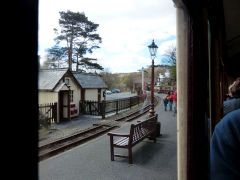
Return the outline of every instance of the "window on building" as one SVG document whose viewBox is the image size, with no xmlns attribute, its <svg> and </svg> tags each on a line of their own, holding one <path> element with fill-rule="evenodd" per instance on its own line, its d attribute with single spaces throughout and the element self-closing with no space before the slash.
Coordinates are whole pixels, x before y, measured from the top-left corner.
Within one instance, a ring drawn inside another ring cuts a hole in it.
<svg viewBox="0 0 240 180">
<path fill-rule="evenodd" d="M 72 89 L 70 92 L 70 102 L 73 102 L 73 98 L 74 92 Z"/>
<path fill-rule="evenodd" d="M 67 84 L 65 85 L 70 85 L 70 78 L 65 77 L 64 82 Z"/>
</svg>

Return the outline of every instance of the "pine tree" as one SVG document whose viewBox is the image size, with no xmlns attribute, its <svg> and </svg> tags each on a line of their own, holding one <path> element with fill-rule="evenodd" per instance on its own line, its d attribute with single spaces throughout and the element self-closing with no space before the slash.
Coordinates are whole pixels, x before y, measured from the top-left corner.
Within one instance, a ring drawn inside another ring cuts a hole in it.
<svg viewBox="0 0 240 180">
<path fill-rule="evenodd" d="M 104 68 L 97 63 L 96 64 L 97 59 L 84 57 L 89 54 L 92 54 L 94 49 L 100 48 L 98 45 L 102 42 L 100 36 L 96 32 L 99 25 L 92 22 L 88 20 L 84 13 L 74 12 L 68 10 L 67 12 L 61 11 L 59 20 L 60 30 L 55 28 L 54 30 L 57 35 L 55 39 L 57 45 L 56 45 L 48 50 L 48 54 L 50 54 L 52 59 L 57 59 L 62 58 L 66 60 L 68 65 L 68 69 L 72 70 L 72 64 L 76 62 L 76 70 L 78 70 L 80 65 L 81 70 L 84 71 L 87 69 L 97 69 L 101 70 Z M 58 56 L 54 55 L 58 54 Z"/>
</svg>

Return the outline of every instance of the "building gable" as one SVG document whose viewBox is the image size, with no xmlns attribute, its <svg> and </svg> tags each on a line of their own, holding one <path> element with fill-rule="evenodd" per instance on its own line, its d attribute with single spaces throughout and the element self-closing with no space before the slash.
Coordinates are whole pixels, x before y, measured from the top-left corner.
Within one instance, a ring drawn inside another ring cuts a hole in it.
<svg viewBox="0 0 240 180">
<path fill-rule="evenodd" d="M 50 69 L 46 70 L 40 70 L 39 72 L 38 89 L 44 91 L 59 91 L 65 85 L 66 85 L 65 81 L 65 77 L 67 77 L 71 78 L 78 87 L 79 88 L 81 88 L 81 86 L 70 71 L 67 69 Z"/>
</svg>

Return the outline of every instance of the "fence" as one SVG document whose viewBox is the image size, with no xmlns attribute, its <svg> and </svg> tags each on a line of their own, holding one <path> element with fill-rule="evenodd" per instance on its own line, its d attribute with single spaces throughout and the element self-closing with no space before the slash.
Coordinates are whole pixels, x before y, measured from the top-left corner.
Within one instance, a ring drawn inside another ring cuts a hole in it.
<svg viewBox="0 0 240 180">
<path fill-rule="evenodd" d="M 103 105 L 102 105 L 103 103 L 102 102 L 92 101 L 88 101 L 80 100 L 79 107 L 79 112 L 83 114 L 94 115 L 99 116 L 101 114 L 101 110 Z"/>
<path fill-rule="evenodd" d="M 49 104 L 39 105 L 39 128 L 43 126 L 46 127 L 47 127 L 52 123 L 57 123 L 57 103 L 51 103 Z"/>
<path fill-rule="evenodd" d="M 114 113 L 114 111 L 117 115 L 119 111 L 130 108 L 130 110 L 133 106 L 138 105 L 143 102 L 146 96 L 134 96 L 132 97 L 108 101 L 103 101 L 99 102 L 97 101 L 85 101 L 81 100 L 79 104 L 79 112 L 81 112 L 83 114 L 93 115 L 97 116 L 101 116 L 105 119 L 105 115 L 110 113 Z"/>
</svg>

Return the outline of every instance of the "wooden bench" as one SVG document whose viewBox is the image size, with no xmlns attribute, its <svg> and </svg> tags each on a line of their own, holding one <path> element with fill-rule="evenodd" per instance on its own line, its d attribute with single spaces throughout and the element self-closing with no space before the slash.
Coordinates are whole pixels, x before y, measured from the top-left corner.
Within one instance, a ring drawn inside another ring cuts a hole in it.
<svg viewBox="0 0 240 180">
<path fill-rule="evenodd" d="M 129 163 L 132 164 L 133 163 L 132 156 L 132 147 L 139 143 L 140 142 L 147 137 L 154 141 L 155 144 L 156 140 L 156 125 L 158 116 L 156 113 L 156 115 L 144 121 L 138 121 L 138 123 L 136 124 L 131 124 L 130 131 L 130 133 L 129 134 L 125 134 L 115 133 L 109 132 L 108 134 L 110 137 L 110 147 L 111 157 L 111 161 L 114 161 L 114 156 L 119 157 L 127 158 L 129 159 Z M 116 154 L 114 154 L 114 148 L 123 148 L 128 149 L 128 156 L 124 155 Z"/>
</svg>

